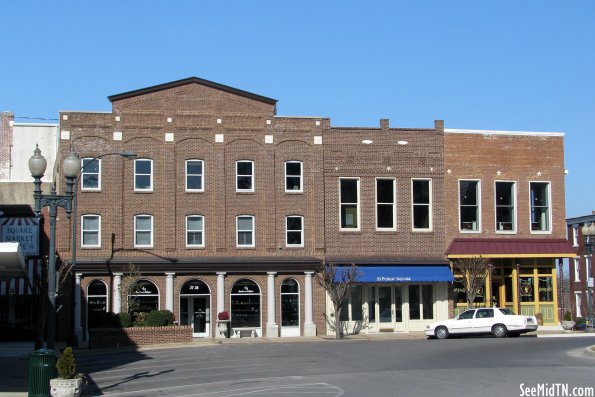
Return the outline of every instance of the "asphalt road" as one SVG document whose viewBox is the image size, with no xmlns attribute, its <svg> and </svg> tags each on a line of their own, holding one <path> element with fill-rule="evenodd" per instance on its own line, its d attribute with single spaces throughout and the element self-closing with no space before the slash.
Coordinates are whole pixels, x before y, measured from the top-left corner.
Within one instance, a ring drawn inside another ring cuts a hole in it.
<svg viewBox="0 0 595 397">
<path fill-rule="evenodd" d="M 236 344 L 155 350 L 139 352 L 89 353 L 78 358 L 79 370 L 88 373 L 90 395 L 135 396 L 207 396 L 211 397 L 234 396 L 379 396 L 470 396 L 491 397 L 531 395 L 520 388 L 538 387 L 541 382 L 550 392 L 555 384 L 567 385 L 571 394 L 574 387 L 595 387 L 595 357 L 586 355 L 583 351 L 586 346 L 595 345 L 595 338 L 543 338 L 527 337 L 499 339 L 487 337 L 441 340 L 334 341 L 256 344 Z"/>
</svg>

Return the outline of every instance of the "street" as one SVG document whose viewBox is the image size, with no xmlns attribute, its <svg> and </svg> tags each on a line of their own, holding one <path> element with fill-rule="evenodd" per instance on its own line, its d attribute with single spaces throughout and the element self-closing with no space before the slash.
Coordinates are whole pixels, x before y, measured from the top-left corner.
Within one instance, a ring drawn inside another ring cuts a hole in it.
<svg viewBox="0 0 595 397">
<path fill-rule="evenodd" d="M 299 396 L 426 396 L 430 395 L 451 396 L 528 396 L 526 388 L 554 386 L 559 383 L 568 386 L 570 391 L 575 387 L 595 387 L 595 356 L 584 354 L 584 348 L 595 343 L 595 338 L 540 338 L 528 337 L 498 339 L 489 337 L 441 340 L 351 340 L 310 342 L 230 344 L 133 352 L 90 352 L 78 357 L 79 370 L 88 374 L 90 395 L 137 396 Z"/>
</svg>

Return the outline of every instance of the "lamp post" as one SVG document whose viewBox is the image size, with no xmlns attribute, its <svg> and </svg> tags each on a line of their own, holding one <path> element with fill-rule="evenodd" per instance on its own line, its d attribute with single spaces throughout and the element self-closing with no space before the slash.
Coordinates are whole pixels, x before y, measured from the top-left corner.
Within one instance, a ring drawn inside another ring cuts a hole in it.
<svg viewBox="0 0 595 397">
<path fill-rule="evenodd" d="M 77 175 L 75 183 L 73 202 L 72 238 L 71 255 L 71 265 L 73 269 L 76 267 L 77 243 L 77 221 L 78 193 L 78 184 L 80 180 L 80 175 Z M 127 159 L 133 159 L 138 157 L 137 153 L 129 151 L 121 151 L 117 152 L 104 153 L 90 159 L 80 167 L 80 171 L 84 171 L 85 168 L 106 156 L 117 155 Z M 82 329 L 80 325 L 80 316 L 78 319 L 75 311 L 75 326 L 74 333 L 76 336 L 77 340 L 82 338 Z M 80 313 L 81 307 L 76 307 L 76 304 L 74 310 Z M 75 291 L 75 294 L 81 292 Z"/>
<path fill-rule="evenodd" d="M 588 267 L 592 267 L 593 247 L 594 243 L 593 240 L 595 237 L 595 222 L 591 222 L 590 225 L 584 225 L 582 228 L 582 233 L 584 238 L 585 244 L 585 253 L 589 258 L 588 266 L 586 266 L 587 288 L 588 315 L 589 321 L 589 327 L 585 328 L 585 332 L 595 332 L 593 321 L 593 307 L 592 309 L 593 301 L 593 279 L 592 270 Z"/>
<path fill-rule="evenodd" d="M 58 208 L 64 208 L 69 218 L 72 210 L 73 188 L 75 181 L 80 169 L 80 160 L 77 154 L 71 149 L 70 153 L 63 160 L 63 171 L 66 178 L 66 191 L 64 195 L 57 194 L 55 182 L 49 194 L 42 194 L 41 185 L 41 179 L 44 175 L 47 165 L 47 160 L 41 155 L 41 151 L 37 144 L 33 154 L 28 163 L 31 174 L 34 179 L 34 212 L 38 217 L 43 207 L 48 207 L 50 225 L 48 271 L 48 304 L 49 302 L 47 325 L 47 349 L 54 349 L 55 341 L 55 322 L 56 312 L 55 308 L 56 288 L 56 254 L 55 250 L 56 228 L 56 221 Z"/>
</svg>

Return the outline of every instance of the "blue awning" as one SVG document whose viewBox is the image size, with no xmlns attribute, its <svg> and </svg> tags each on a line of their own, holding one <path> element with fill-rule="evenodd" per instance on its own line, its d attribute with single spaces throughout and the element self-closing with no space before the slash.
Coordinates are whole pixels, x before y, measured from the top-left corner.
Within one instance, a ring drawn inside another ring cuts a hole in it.
<svg viewBox="0 0 595 397">
<path fill-rule="evenodd" d="M 358 271 L 360 274 L 356 282 L 394 283 L 425 282 L 452 282 L 454 278 L 449 266 L 409 266 L 403 265 L 401 266 L 358 266 Z M 340 276 L 341 272 L 337 270 L 337 275 Z"/>
</svg>

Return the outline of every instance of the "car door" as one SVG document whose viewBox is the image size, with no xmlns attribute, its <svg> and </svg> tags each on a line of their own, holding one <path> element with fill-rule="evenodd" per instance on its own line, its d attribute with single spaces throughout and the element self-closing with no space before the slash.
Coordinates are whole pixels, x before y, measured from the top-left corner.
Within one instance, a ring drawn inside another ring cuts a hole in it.
<svg viewBox="0 0 595 397">
<path fill-rule="evenodd" d="M 473 325 L 474 333 L 490 333 L 492 326 L 494 323 L 494 310 L 491 308 L 486 308 L 482 309 L 478 309 L 473 320 Z"/>
<path fill-rule="evenodd" d="M 476 310 L 472 309 L 473 310 L 467 310 L 465 311 L 455 318 L 455 321 L 452 321 L 451 325 L 449 328 L 449 332 L 453 334 L 469 333 L 473 332 L 472 327 L 472 321 Z"/>
</svg>

